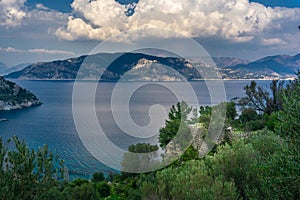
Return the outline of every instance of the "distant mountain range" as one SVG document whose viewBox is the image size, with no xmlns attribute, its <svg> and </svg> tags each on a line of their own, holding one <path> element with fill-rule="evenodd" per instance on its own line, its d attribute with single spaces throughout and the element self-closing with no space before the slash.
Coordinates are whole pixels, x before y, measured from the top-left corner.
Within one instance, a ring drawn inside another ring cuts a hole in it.
<svg viewBox="0 0 300 200">
<path fill-rule="evenodd" d="M 300 54 L 293 56 L 283 55 L 269 56 L 252 62 L 247 60 L 227 57 L 213 58 L 216 66 L 211 66 L 211 62 L 207 62 L 207 58 L 200 57 L 186 58 L 166 57 L 156 56 L 140 53 L 100 53 L 98 54 L 49 62 L 45 62 L 32 64 L 21 70 L 8 74 L 7 78 L 52 80 L 71 79 L 79 78 L 80 79 L 100 79 L 104 81 L 116 81 L 120 80 L 131 81 L 176 81 L 185 79 L 190 80 L 197 80 L 202 79 L 204 74 L 211 69 L 218 70 L 220 75 L 224 79 L 267 79 L 280 78 L 284 79 L 294 77 L 296 71 L 300 69 Z M 200 69 L 200 73 L 196 70 L 195 66 Z M 99 77 L 100 73 L 103 76 Z M 206 74 L 204 77 L 208 77 Z"/>
<path fill-rule="evenodd" d="M 296 72 L 300 69 L 300 54 L 293 56 L 284 55 L 268 56 L 253 62 L 245 63 L 241 63 L 228 67 L 222 68 L 221 71 L 224 79 L 225 78 L 251 79 L 275 78 L 289 78 L 294 77 Z"/>
<path fill-rule="evenodd" d="M 18 71 L 23 69 L 27 66 L 31 64 L 30 63 L 26 63 L 20 64 L 17 65 L 12 67 L 8 67 L 4 64 L 0 62 L 0 76 L 7 75 L 13 72 Z"/>
</svg>

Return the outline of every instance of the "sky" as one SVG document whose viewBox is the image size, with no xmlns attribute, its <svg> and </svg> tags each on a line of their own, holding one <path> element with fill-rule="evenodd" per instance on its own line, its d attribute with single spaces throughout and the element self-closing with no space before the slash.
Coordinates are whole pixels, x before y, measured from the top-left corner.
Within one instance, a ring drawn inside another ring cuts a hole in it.
<svg viewBox="0 0 300 200">
<path fill-rule="evenodd" d="M 281 54 L 294 55 L 300 52 L 300 0 L 294 0 L 194 0 L 117 0 L 0 0 L 0 61 L 8 66 L 12 66 L 23 63 L 30 63 L 68 58 L 90 53 L 98 44 L 125 32 L 133 32 L 137 30 L 146 30 L 150 28 L 158 30 L 171 30 L 181 36 L 194 39 L 212 56 L 224 56 L 255 60 L 265 56 Z M 154 38 L 149 38 L 148 33 L 137 34 L 128 38 L 122 38 L 123 45 L 137 41 L 142 42 L 146 45 L 151 43 L 154 39 L 162 43 L 167 40 L 176 39 L 173 34 L 166 34 L 162 31 L 158 31 Z M 106 51 L 118 51 L 113 48 Z"/>
</svg>

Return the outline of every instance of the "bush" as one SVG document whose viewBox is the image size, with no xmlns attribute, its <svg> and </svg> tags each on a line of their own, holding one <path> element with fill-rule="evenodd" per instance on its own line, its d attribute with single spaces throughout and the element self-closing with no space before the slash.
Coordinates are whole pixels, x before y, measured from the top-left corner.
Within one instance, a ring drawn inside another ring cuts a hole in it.
<svg viewBox="0 0 300 200">
<path fill-rule="evenodd" d="M 100 197 L 105 198 L 103 197 L 108 197 L 110 194 L 110 187 L 107 182 L 101 181 L 103 182 L 98 182 L 96 185 L 96 189 Z"/>
<path fill-rule="evenodd" d="M 102 172 L 97 172 L 99 173 L 94 173 L 92 178 L 91 181 L 96 183 L 99 182 L 106 180 L 105 179 L 104 173 Z"/>
</svg>

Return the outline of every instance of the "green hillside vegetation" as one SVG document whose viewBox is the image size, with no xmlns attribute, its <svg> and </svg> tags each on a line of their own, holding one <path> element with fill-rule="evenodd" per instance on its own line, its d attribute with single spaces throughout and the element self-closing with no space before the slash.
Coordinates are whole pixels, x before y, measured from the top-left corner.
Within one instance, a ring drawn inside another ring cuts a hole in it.
<svg viewBox="0 0 300 200">
<path fill-rule="evenodd" d="M 15 83 L 4 79 L 4 78 L 0 76 L 0 110 L 4 110 L 9 109 L 7 110 L 15 109 L 19 109 L 27 107 L 35 106 L 36 105 L 40 105 L 41 103 L 37 97 L 34 94 L 27 90 L 21 87 Z"/>
<path fill-rule="evenodd" d="M 210 153 L 203 158 L 199 158 L 197 150 L 190 146 L 178 160 L 169 166 L 154 172 L 138 174 L 126 173 L 105 175 L 101 172 L 94 174 L 91 180 L 79 179 L 71 181 L 64 181 L 61 176 L 63 167 L 55 163 L 55 156 L 48 152 L 46 147 L 36 152 L 28 149 L 24 142 L 20 142 L 16 137 L 12 138 L 18 150 L 12 151 L 7 150 L 3 142 L 0 142 L 0 163 L 3 167 L 0 173 L 0 199 L 48 199 L 105 199 L 109 200 L 134 199 L 158 199 L 185 199 L 189 200 L 200 199 L 300 199 L 300 156 L 299 152 L 300 124 L 300 73 L 298 72 L 296 79 L 285 84 L 273 80 L 270 86 L 270 93 L 253 82 L 245 87 L 245 96 L 235 99 L 231 102 L 225 103 L 227 112 L 224 131 L 220 140 Z M 172 107 L 164 128 L 160 128 L 159 145 L 164 149 L 167 143 L 173 139 L 178 130 L 178 120 L 184 117 L 186 126 L 197 122 L 207 128 L 212 114 L 212 107 L 202 107 L 197 110 L 190 107 L 183 101 Z M 148 144 L 134 144 L 129 147 L 129 152 L 142 153 L 155 152 L 159 146 Z M 124 168 L 131 164 L 129 158 L 125 156 L 122 163 Z M 136 161 L 144 165 L 152 158 L 148 157 Z M 236 104 L 242 107 L 241 115 L 237 115 Z M 192 119 L 187 119 L 188 113 L 194 113 Z M 184 127 L 180 131 L 190 131 Z"/>
</svg>

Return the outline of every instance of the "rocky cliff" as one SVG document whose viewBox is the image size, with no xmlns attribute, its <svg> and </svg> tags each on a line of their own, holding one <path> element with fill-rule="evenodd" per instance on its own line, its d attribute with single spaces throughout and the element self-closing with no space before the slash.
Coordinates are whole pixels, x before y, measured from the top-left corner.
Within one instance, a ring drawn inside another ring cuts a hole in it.
<svg viewBox="0 0 300 200">
<path fill-rule="evenodd" d="M 33 94 L 27 90 L 20 87 L 20 86 L 13 82 L 6 80 L 2 77 L 0 77 L 0 110 L 12 110 L 26 108 L 38 105 L 42 105 L 39 99 Z"/>
</svg>

